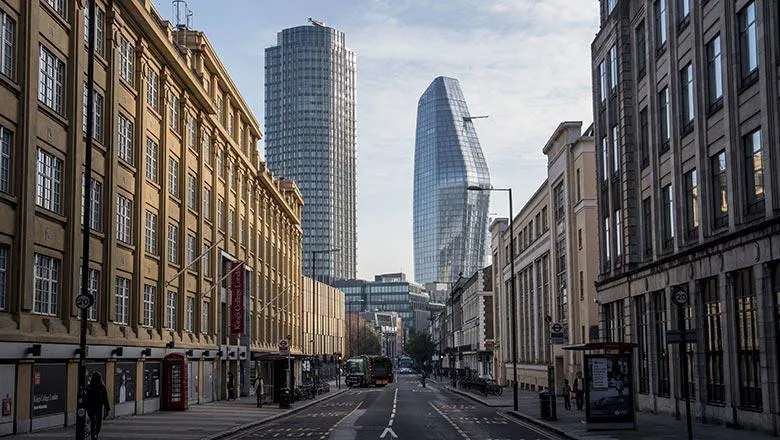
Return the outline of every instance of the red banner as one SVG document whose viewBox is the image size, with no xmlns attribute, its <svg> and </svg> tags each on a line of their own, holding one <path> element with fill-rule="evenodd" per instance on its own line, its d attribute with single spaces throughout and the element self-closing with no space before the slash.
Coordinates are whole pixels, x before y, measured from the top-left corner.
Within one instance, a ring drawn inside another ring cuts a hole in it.
<svg viewBox="0 0 780 440">
<path fill-rule="evenodd" d="M 230 331 L 234 334 L 239 334 L 244 332 L 244 280 L 245 276 L 244 269 L 244 263 L 239 261 L 231 264 L 230 286 L 231 298 L 230 314 L 231 318 L 230 323 Z"/>
</svg>

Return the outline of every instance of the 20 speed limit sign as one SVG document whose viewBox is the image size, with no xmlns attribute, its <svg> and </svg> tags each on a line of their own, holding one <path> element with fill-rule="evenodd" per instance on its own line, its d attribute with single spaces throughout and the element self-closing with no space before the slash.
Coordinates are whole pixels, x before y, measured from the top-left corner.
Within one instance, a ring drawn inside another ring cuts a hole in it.
<svg viewBox="0 0 780 440">
<path fill-rule="evenodd" d="M 679 306 L 683 306 L 687 304 L 689 300 L 689 296 L 687 291 L 680 289 L 672 292 L 672 300 L 675 304 Z"/>
</svg>

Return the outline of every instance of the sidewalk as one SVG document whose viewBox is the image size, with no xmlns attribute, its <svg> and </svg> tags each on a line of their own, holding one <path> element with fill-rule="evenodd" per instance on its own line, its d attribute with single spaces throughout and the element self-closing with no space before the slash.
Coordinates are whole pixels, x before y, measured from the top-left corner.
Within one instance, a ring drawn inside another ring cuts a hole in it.
<svg viewBox="0 0 780 440">
<path fill-rule="evenodd" d="M 513 411 L 513 397 L 511 388 L 505 388 L 502 396 L 484 396 L 480 394 L 458 389 L 453 389 L 448 382 L 441 381 L 440 384 L 449 391 L 462 395 L 487 406 L 496 407 L 507 407 L 509 414 L 571 439 L 612 440 L 677 440 L 687 438 L 687 428 L 684 416 L 679 422 L 673 416 L 665 414 L 656 415 L 645 412 L 637 412 L 636 417 L 637 430 L 601 431 L 586 431 L 584 411 L 566 411 L 561 400 L 557 401 L 557 421 L 541 420 L 540 409 L 537 392 L 518 391 L 518 412 Z M 714 424 L 703 424 L 693 419 L 693 438 L 700 440 L 768 440 L 777 438 L 768 434 L 747 430 L 737 430 Z"/>
<path fill-rule="evenodd" d="M 217 440 L 244 429 L 272 421 L 343 393 L 347 388 L 342 385 L 340 391 L 335 380 L 330 382 L 330 392 L 321 395 L 314 399 L 295 402 L 290 409 L 279 409 L 277 404 L 265 404 L 262 409 L 257 408 L 254 396 L 242 397 L 233 401 L 220 401 L 190 406 L 187 411 L 163 411 L 142 415 L 105 420 L 100 435 L 101 440 L 141 439 L 212 440 Z M 75 437 L 75 426 L 65 428 L 41 431 L 15 436 L 14 439 L 32 439 L 41 440 L 70 439 Z"/>
</svg>

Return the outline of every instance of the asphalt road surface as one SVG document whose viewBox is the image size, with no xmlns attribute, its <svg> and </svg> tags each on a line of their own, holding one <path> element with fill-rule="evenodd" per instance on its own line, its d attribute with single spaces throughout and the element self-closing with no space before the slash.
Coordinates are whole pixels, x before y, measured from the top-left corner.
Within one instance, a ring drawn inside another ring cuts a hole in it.
<svg viewBox="0 0 780 440">
<path fill-rule="evenodd" d="M 489 408 L 461 396 L 449 392 L 429 382 L 426 388 L 422 388 L 417 375 L 398 376 L 395 383 L 383 388 L 354 388 L 336 397 L 279 420 L 237 434 L 229 439 L 299 439 L 362 440 L 431 440 L 436 439 L 459 440 L 559 440 L 554 434 L 549 434 L 506 415 L 507 408 Z"/>
</svg>

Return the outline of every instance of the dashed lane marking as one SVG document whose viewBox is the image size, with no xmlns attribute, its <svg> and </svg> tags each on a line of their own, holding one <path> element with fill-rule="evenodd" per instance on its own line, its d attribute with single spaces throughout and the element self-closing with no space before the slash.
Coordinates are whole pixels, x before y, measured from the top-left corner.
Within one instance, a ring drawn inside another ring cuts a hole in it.
<svg viewBox="0 0 780 440">
<path fill-rule="evenodd" d="M 445 414 L 435 405 L 431 401 L 429 403 L 439 415 L 443 418 L 462 436 L 464 440 L 470 440 L 467 434 L 456 424 Z"/>
<path fill-rule="evenodd" d="M 347 414 L 327 430 L 327 431 L 324 435 L 320 436 L 320 440 L 322 440 L 327 439 L 335 428 L 339 426 L 342 422 L 356 412 L 364 402 L 365 401 L 360 401 L 354 409 Z"/>
</svg>

